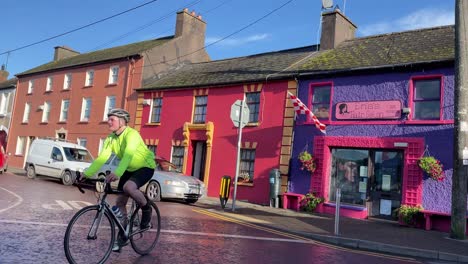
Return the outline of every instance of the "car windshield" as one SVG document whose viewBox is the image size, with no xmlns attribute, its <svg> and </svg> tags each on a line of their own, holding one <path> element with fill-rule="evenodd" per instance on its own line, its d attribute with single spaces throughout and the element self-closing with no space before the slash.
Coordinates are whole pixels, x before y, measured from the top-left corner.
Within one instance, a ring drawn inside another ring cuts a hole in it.
<svg viewBox="0 0 468 264">
<path fill-rule="evenodd" d="M 93 157 L 91 155 L 88 151 L 84 149 L 72 148 L 65 147 L 64 150 L 67 160 L 72 161 L 87 162 L 91 163 L 93 161 Z"/>
</svg>

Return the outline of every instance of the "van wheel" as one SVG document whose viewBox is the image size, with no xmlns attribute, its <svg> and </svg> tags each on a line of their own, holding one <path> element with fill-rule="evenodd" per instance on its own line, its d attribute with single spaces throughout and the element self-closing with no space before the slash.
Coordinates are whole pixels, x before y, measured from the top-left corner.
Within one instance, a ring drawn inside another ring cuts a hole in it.
<svg viewBox="0 0 468 264">
<path fill-rule="evenodd" d="M 29 165 L 31 166 L 28 166 L 27 171 L 27 176 L 29 179 L 33 179 L 36 178 L 36 174 L 35 169 L 33 165 Z"/>
<path fill-rule="evenodd" d="M 74 181 L 74 178 L 70 171 L 65 171 L 64 173 L 63 171 L 62 178 L 62 183 L 65 185 L 72 185 Z"/>
</svg>

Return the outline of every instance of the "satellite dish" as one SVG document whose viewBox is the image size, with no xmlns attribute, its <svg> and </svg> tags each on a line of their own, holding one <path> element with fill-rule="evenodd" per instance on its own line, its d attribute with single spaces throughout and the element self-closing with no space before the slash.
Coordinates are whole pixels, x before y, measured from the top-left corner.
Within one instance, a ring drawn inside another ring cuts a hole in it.
<svg viewBox="0 0 468 264">
<path fill-rule="evenodd" d="M 328 9 L 333 7 L 333 0 L 322 0 L 322 9 Z"/>
</svg>

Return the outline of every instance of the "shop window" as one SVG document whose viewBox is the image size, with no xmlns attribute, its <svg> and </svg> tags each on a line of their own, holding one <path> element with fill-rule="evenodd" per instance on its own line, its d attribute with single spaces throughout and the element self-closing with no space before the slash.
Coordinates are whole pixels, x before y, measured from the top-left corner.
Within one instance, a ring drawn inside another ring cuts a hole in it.
<svg viewBox="0 0 468 264">
<path fill-rule="evenodd" d="M 249 115 L 249 123 L 257 123 L 258 121 L 259 114 L 260 108 L 260 92 L 253 92 L 249 93 L 246 93 L 246 102 L 249 109 L 250 114 Z"/>
<path fill-rule="evenodd" d="M 312 111 L 318 119 L 328 120 L 330 116 L 331 94 L 331 83 L 327 84 L 311 84 L 311 107 Z"/>
<path fill-rule="evenodd" d="M 368 172 L 369 150 L 353 149 L 332 149 L 332 169 L 330 187 L 330 201 L 336 202 L 336 192 L 337 188 L 341 188 L 341 203 L 360 206 L 364 206 L 367 192 Z"/>
<path fill-rule="evenodd" d="M 441 108 L 441 79 L 439 76 L 438 78 L 412 79 L 413 95 L 413 107 L 412 111 L 413 113 L 412 120 L 440 120 Z"/>
</svg>

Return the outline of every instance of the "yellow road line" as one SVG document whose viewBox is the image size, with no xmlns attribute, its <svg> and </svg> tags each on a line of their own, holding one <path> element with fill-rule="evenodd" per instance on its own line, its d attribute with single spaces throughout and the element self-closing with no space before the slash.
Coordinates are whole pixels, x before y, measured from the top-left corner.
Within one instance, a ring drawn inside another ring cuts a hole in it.
<svg viewBox="0 0 468 264">
<path fill-rule="evenodd" d="M 261 226 L 230 217 L 226 216 L 221 213 L 212 212 L 204 209 L 191 209 L 195 212 L 213 217 L 218 219 L 223 220 L 245 226 L 275 234 L 282 236 L 299 240 L 305 241 L 309 243 L 318 245 L 329 248 L 343 251 L 348 252 L 357 253 L 372 256 L 381 257 L 389 259 L 402 260 L 415 263 L 421 263 L 421 262 L 411 258 L 395 256 L 379 253 L 347 248 L 329 244 L 304 237 L 280 231 L 270 228 Z"/>
</svg>

